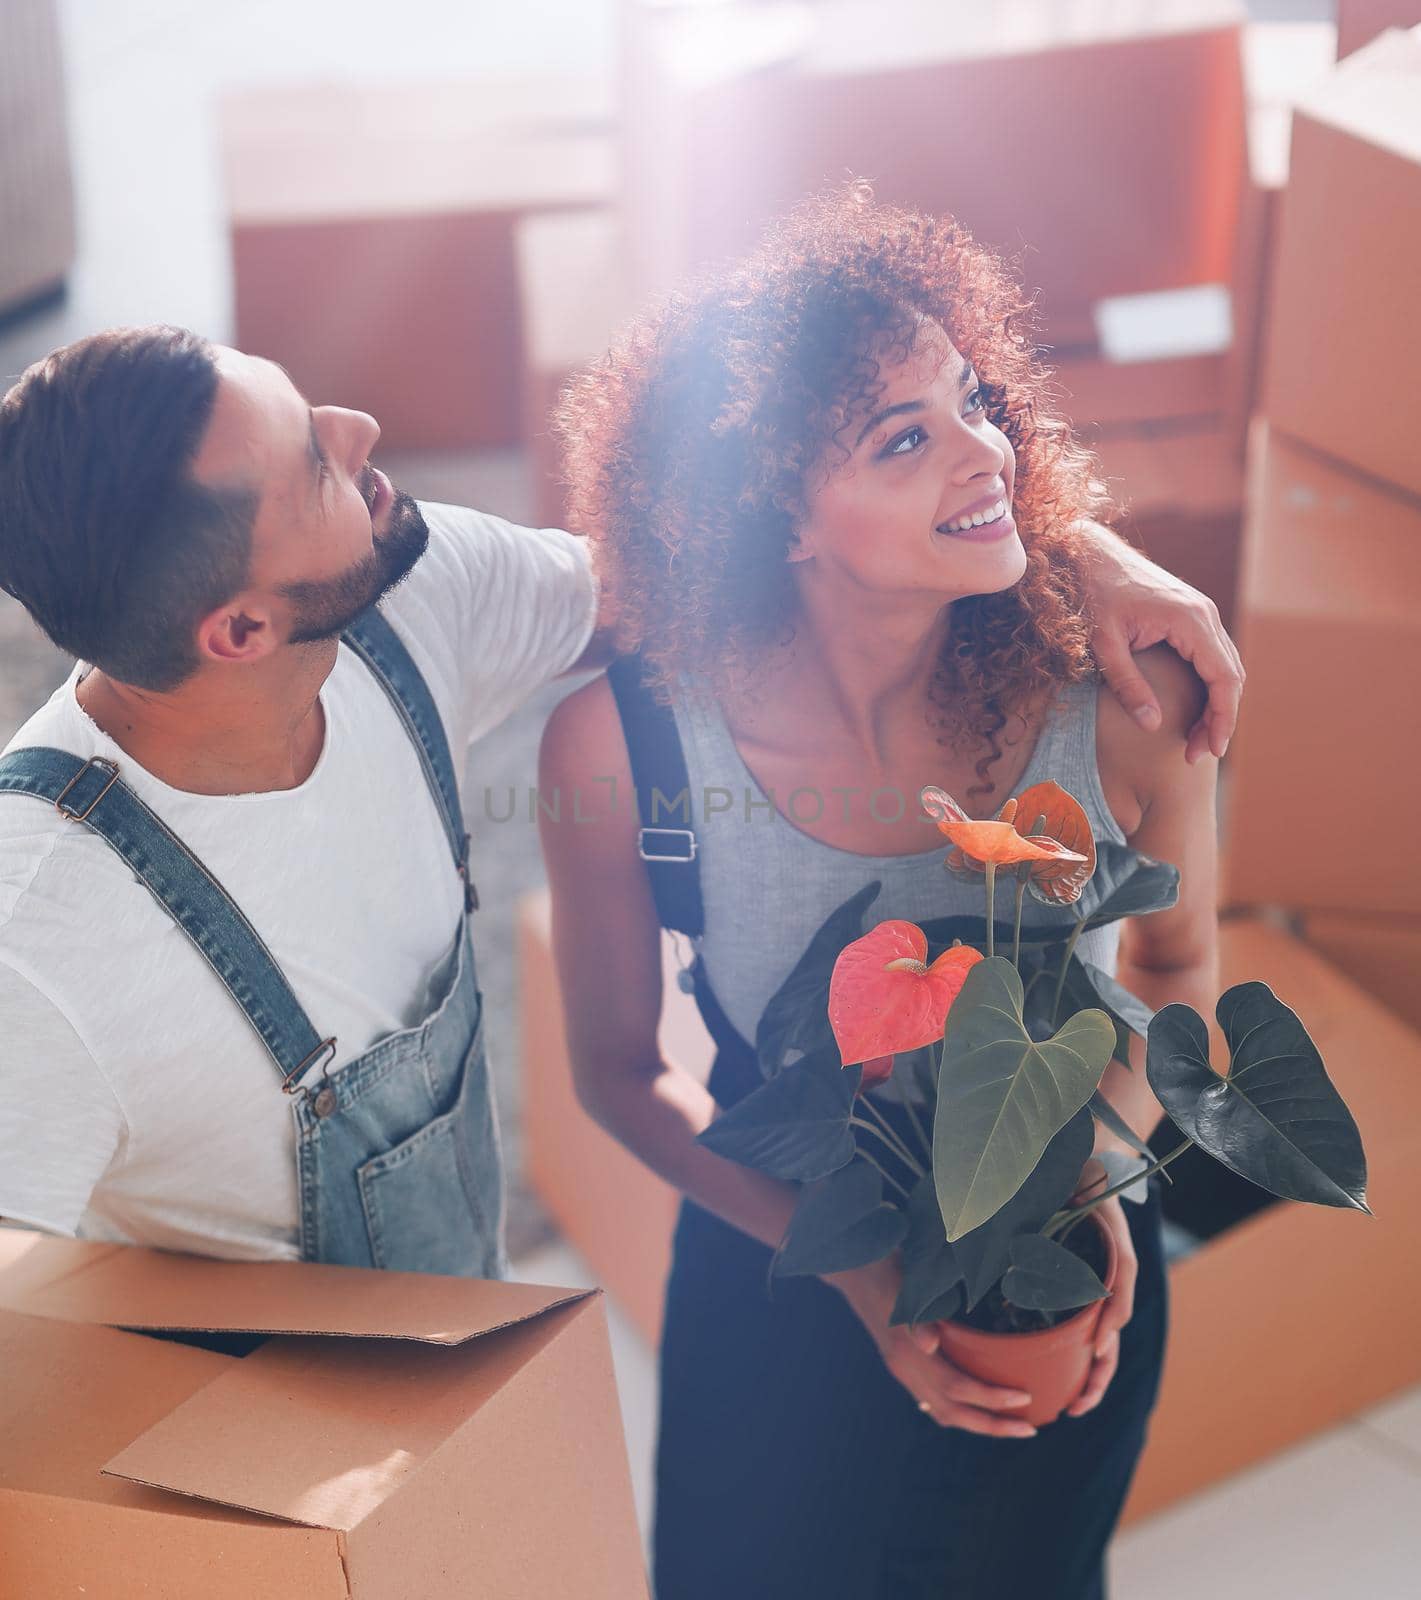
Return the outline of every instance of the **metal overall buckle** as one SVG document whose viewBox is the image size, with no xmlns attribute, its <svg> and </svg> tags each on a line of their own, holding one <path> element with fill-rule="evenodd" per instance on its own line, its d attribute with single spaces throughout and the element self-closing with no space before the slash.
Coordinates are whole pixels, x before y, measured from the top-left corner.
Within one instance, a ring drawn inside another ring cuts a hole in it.
<svg viewBox="0 0 1421 1600">
<path fill-rule="evenodd" d="M 640 827 L 637 837 L 637 847 L 640 858 L 646 862 L 689 863 L 695 860 L 697 855 L 697 839 L 693 830 L 656 827 Z M 685 841 L 679 853 L 666 853 L 667 842 L 679 839 Z"/>
<path fill-rule="evenodd" d="M 103 799 L 118 780 L 119 770 L 117 763 L 107 758 L 90 757 L 64 788 L 55 801 L 55 805 L 60 814 L 72 820 L 85 821 L 98 803 Z M 65 805 L 67 797 L 89 772 L 91 768 L 106 774 L 108 780 L 81 812 Z"/>
<path fill-rule="evenodd" d="M 294 1068 L 283 1078 L 282 1089 L 287 1095 L 302 1095 L 310 1105 L 313 1115 L 323 1120 L 337 1108 L 337 1095 L 329 1080 L 330 1066 L 336 1052 L 336 1036 L 331 1036 L 320 1043 Z M 314 1092 L 298 1081 L 323 1054 L 321 1084 Z"/>
</svg>

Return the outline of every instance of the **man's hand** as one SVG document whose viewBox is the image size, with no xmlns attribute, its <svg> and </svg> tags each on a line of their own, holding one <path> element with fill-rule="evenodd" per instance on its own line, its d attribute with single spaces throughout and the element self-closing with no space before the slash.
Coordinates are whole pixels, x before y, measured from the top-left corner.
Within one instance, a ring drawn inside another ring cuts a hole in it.
<svg viewBox="0 0 1421 1600">
<path fill-rule="evenodd" d="M 1087 593 L 1095 630 L 1091 646 L 1103 676 L 1125 709 L 1149 731 L 1159 727 L 1161 712 L 1153 691 L 1134 663 L 1133 653 L 1167 642 L 1181 658 L 1190 663 L 1209 691 L 1207 707 L 1188 735 L 1186 758 L 1192 764 L 1206 754 L 1223 757 L 1235 728 L 1246 673 L 1236 648 L 1224 629 L 1215 602 L 1155 564 L 1099 523 L 1088 524 Z"/>
</svg>

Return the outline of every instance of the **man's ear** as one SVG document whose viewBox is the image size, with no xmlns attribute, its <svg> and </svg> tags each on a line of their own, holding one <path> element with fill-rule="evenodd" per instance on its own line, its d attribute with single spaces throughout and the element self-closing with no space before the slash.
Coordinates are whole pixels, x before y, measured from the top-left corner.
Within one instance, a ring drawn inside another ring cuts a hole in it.
<svg viewBox="0 0 1421 1600">
<path fill-rule="evenodd" d="M 200 660 L 230 663 L 258 660 L 272 652 L 278 643 L 270 613 L 252 594 L 241 594 L 208 614 L 197 626 L 196 641 Z"/>
</svg>

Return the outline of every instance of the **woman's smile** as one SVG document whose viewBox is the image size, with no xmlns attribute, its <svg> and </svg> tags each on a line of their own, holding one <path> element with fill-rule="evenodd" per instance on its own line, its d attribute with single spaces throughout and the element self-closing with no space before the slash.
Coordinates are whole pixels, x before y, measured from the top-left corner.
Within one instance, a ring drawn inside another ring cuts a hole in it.
<svg viewBox="0 0 1421 1600">
<path fill-rule="evenodd" d="M 981 543 L 998 541 L 1016 532 L 1016 525 L 1005 500 L 1000 498 L 986 508 L 939 524 L 934 532 L 947 537 Z"/>
</svg>

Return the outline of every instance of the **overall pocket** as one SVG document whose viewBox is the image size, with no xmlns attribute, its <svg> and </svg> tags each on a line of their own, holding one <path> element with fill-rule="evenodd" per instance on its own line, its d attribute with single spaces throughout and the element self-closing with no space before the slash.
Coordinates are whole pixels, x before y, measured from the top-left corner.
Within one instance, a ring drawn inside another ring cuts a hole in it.
<svg viewBox="0 0 1421 1600">
<path fill-rule="evenodd" d="M 463 1062 L 453 1106 L 386 1152 L 368 1159 L 357 1167 L 357 1179 L 373 1264 L 382 1269 L 477 1277 L 498 1277 L 502 1270 L 502 1174 L 481 1022 Z"/>
</svg>

